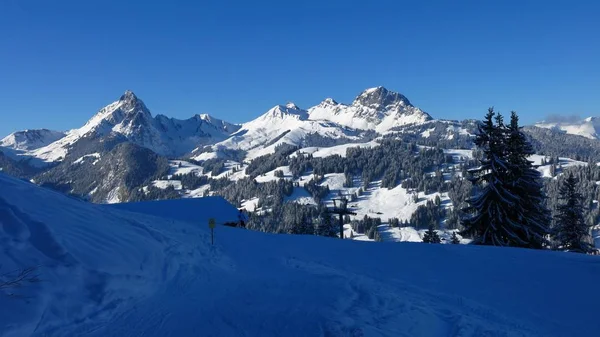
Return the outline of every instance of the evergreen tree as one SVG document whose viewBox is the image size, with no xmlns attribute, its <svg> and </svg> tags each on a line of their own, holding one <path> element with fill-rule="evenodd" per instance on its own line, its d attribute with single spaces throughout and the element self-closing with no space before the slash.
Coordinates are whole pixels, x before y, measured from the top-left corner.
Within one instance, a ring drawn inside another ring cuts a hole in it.
<svg viewBox="0 0 600 337">
<path fill-rule="evenodd" d="M 546 236 L 549 232 L 548 227 L 551 221 L 550 211 L 545 207 L 545 196 L 542 190 L 543 186 L 541 174 L 527 158 L 535 153 L 518 123 L 518 115 L 512 110 L 510 124 L 508 128 L 507 150 L 508 176 L 509 184 L 508 188 L 511 194 L 517 196 L 519 200 L 514 206 L 507 219 L 507 225 L 516 236 L 510 237 L 511 245 L 515 246 L 539 249 L 547 245 Z"/>
<path fill-rule="evenodd" d="M 308 220 L 305 216 L 302 216 L 301 220 L 295 223 L 295 224 L 291 229 L 290 234 L 309 235 L 313 235 L 315 234 L 315 230 L 314 226 L 311 225 Z"/>
<path fill-rule="evenodd" d="M 566 251 L 582 253 L 589 253 L 593 250 L 591 245 L 588 241 L 589 233 L 589 227 L 586 225 L 583 214 L 584 210 L 582 203 L 584 197 L 579 193 L 577 187 L 578 181 L 571 172 L 567 177 L 560 188 L 559 195 L 559 199 L 563 203 L 557 206 L 555 218 L 556 224 L 553 230 L 552 236 L 558 249 Z"/>
<path fill-rule="evenodd" d="M 459 244 L 460 242 L 460 241 L 457 235 L 456 236 L 456 232 L 452 232 L 452 234 L 450 242 L 453 244 Z"/>
<path fill-rule="evenodd" d="M 326 213 L 321 216 L 321 217 L 320 221 L 315 230 L 315 234 L 317 235 L 331 237 L 337 237 L 337 234 L 336 227 L 330 215 Z"/>
<path fill-rule="evenodd" d="M 425 243 L 441 243 L 441 239 L 435 230 L 433 224 L 431 224 L 428 229 L 425 233 L 422 240 Z"/>
<path fill-rule="evenodd" d="M 479 130 L 475 143 L 482 151 L 481 166 L 470 171 L 472 175 L 470 181 L 481 190 L 480 194 L 468 200 L 469 206 L 466 210 L 469 215 L 462 221 L 466 229 L 460 234 L 473 236 L 474 243 L 482 244 L 534 248 L 543 248 L 547 243 L 548 225 L 550 221 L 550 213 L 545 207 L 545 196 L 542 191 L 541 175 L 527 158 L 535 152 L 519 126 L 517 113 L 512 112 L 510 124 L 506 126 L 501 115 L 496 113 L 490 108 Z"/>
<path fill-rule="evenodd" d="M 509 184 L 508 170 L 509 166 L 506 160 L 506 145 L 507 131 L 501 115 L 497 115 L 491 107 L 479 127 L 479 132 L 474 141 L 481 151 L 480 166 L 469 171 L 470 175 L 469 181 L 480 190 L 479 194 L 467 200 L 469 206 L 464 209 L 467 215 L 463 220 L 464 230 L 459 234 L 472 237 L 475 244 L 507 246 L 512 244 L 514 239 L 518 237 L 506 222 L 513 208 L 519 201 L 518 197 L 511 193 L 508 188 Z"/>
</svg>

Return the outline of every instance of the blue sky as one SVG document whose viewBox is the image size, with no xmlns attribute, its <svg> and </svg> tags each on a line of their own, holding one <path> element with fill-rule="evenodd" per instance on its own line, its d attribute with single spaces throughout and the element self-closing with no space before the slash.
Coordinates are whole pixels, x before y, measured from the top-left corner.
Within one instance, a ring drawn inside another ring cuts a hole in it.
<svg viewBox="0 0 600 337">
<path fill-rule="evenodd" d="M 524 122 L 531 123 L 551 114 L 600 115 L 600 26 L 598 1 L 372 1 L 357 3 L 350 1 L 140 1 L 92 0 L 87 1 L 1 0 L 0 10 L 0 136 L 19 129 L 43 127 L 62 130 L 79 127 L 99 109 L 118 98 L 127 89 L 132 89 L 154 112 L 184 119 L 198 113 L 208 113 L 231 122 L 242 122 L 257 117 L 273 105 L 292 101 L 301 107 L 309 107 L 328 97 L 348 103 L 365 88 L 381 85 L 404 94 L 416 105 L 438 118 L 480 118 L 491 104 L 504 112 L 516 109 Z"/>
</svg>

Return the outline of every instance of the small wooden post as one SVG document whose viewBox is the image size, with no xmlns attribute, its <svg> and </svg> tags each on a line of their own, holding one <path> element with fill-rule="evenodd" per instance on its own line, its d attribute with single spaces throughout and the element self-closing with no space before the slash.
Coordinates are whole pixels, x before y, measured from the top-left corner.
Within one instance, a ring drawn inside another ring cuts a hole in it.
<svg viewBox="0 0 600 337">
<path fill-rule="evenodd" d="M 211 231 L 211 245 L 214 245 L 214 229 L 216 225 L 216 222 L 214 218 L 210 218 L 209 221 L 209 227 Z"/>
</svg>

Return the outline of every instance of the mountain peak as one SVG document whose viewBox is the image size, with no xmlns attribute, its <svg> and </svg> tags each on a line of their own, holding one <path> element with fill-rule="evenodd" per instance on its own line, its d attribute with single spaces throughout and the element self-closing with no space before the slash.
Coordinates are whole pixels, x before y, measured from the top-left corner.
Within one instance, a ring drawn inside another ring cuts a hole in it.
<svg viewBox="0 0 600 337">
<path fill-rule="evenodd" d="M 584 121 L 590 123 L 588 122 L 593 122 L 598 120 L 600 118 L 591 116 L 586 118 L 585 117 Z"/>
<path fill-rule="evenodd" d="M 332 98 L 328 98 L 324 99 L 321 103 L 321 104 L 326 105 L 338 105 L 338 102 L 336 101 Z"/>
<path fill-rule="evenodd" d="M 126 101 L 133 102 L 138 100 L 137 96 L 130 90 L 126 90 L 123 95 L 119 98 L 119 101 Z"/>
<path fill-rule="evenodd" d="M 296 104 L 292 102 L 288 102 L 286 105 L 287 110 L 288 109 L 291 109 L 300 110 L 300 109 Z"/>
<path fill-rule="evenodd" d="M 307 112 L 303 110 L 298 107 L 293 103 L 288 103 L 285 105 L 277 105 L 269 110 L 259 118 L 261 119 L 265 119 L 269 120 L 273 118 L 278 119 L 283 119 L 291 117 L 297 119 L 304 120 L 308 118 Z"/>
<path fill-rule="evenodd" d="M 391 105 L 395 105 L 412 106 L 409 100 L 403 95 L 399 93 L 391 91 L 382 86 L 377 87 L 369 88 L 365 90 L 360 94 L 356 98 L 353 103 L 355 105 L 359 105 L 376 108 L 380 108 L 385 107 Z"/>
</svg>

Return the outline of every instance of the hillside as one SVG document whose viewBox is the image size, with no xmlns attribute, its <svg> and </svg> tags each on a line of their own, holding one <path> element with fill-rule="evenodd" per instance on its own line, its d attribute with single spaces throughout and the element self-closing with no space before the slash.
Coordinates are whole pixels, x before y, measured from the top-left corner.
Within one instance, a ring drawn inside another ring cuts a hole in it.
<svg viewBox="0 0 600 337">
<path fill-rule="evenodd" d="M 211 247 L 204 214 L 219 211 L 222 217 L 234 216 L 235 209 L 225 204 L 210 204 L 193 209 L 201 217 L 189 217 L 190 206 L 182 205 L 181 212 L 174 212 L 180 200 L 131 205 L 130 212 L 126 203 L 117 208 L 82 202 L 0 174 L 0 236 L 4 248 L 0 253 L 2 272 L 39 264 L 41 282 L 3 291 L 26 297 L 27 301 L 14 297 L 0 296 L 0 307 L 12 309 L 0 316 L 0 335 L 5 336 L 121 336 L 131 335 L 156 336 L 421 336 L 550 336 L 595 335 L 600 327 L 593 307 L 600 299 L 600 295 L 593 290 L 600 275 L 600 265 L 595 257 L 545 251 L 456 245 L 396 244 L 377 244 L 309 236 L 274 235 L 217 226 L 215 247 Z M 142 214 L 149 209 L 158 217 Z"/>
</svg>

